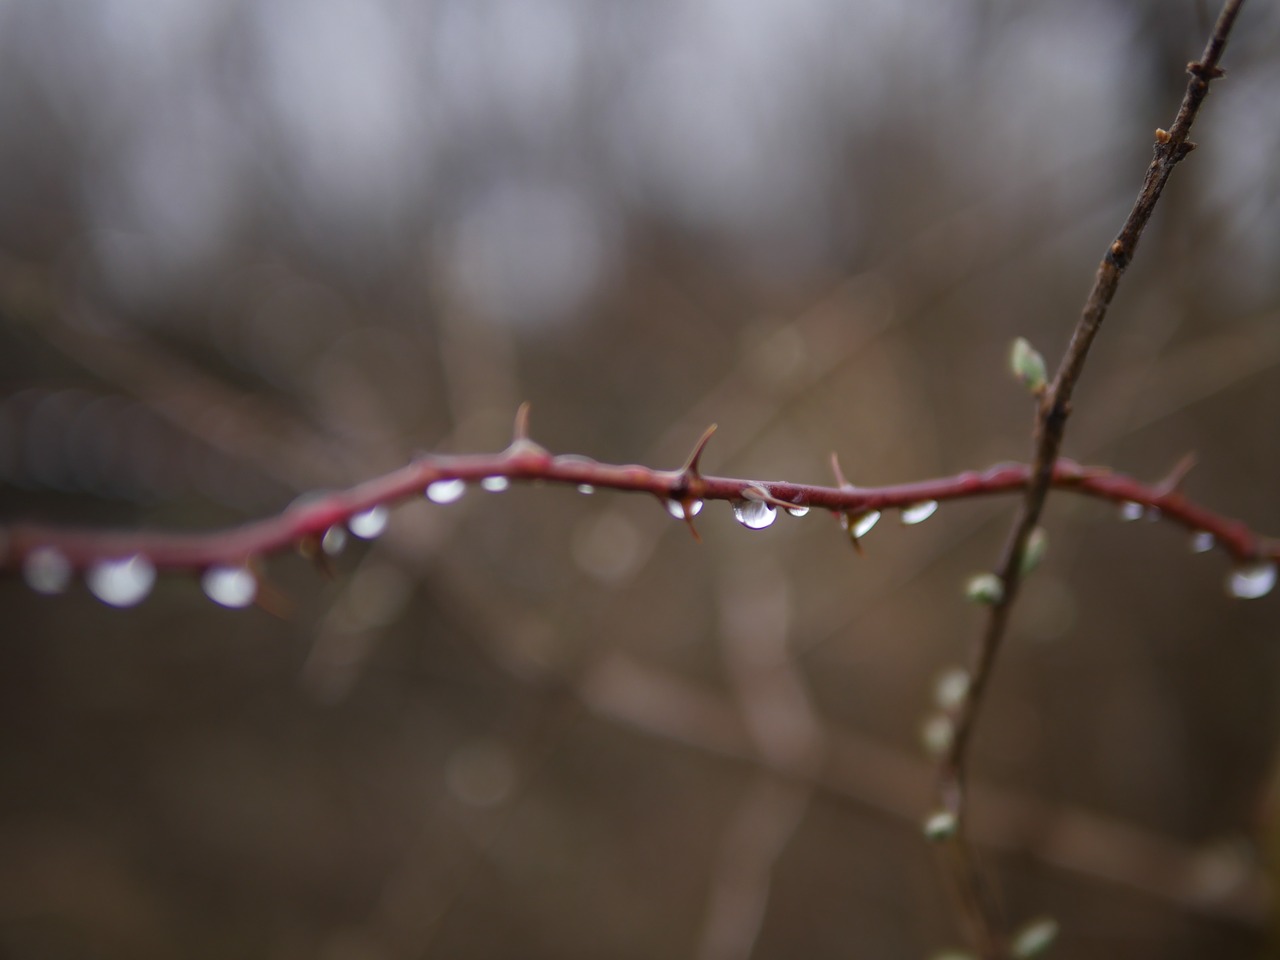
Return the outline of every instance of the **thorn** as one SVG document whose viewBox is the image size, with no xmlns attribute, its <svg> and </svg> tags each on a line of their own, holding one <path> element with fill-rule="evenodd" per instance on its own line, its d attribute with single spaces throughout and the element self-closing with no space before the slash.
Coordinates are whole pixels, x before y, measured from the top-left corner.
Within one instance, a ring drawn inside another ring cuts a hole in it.
<svg viewBox="0 0 1280 960">
<path fill-rule="evenodd" d="M 837 481 L 837 487 L 843 488 L 853 487 L 847 480 L 841 468 L 837 453 L 833 451 L 830 459 L 833 472 Z"/>
<path fill-rule="evenodd" d="M 299 554 L 302 558 L 311 562 L 326 579 L 331 580 L 336 579 L 336 571 L 333 565 L 331 556 L 322 548 L 322 535 L 307 535 L 298 541 L 297 548 Z M 260 586 L 262 581 L 259 576 Z"/>
<path fill-rule="evenodd" d="M 550 457 L 549 451 L 529 438 L 529 428 L 530 404 L 527 400 L 519 406 L 516 415 L 513 430 L 513 440 L 505 452 L 508 457 L 524 454 L 532 454 L 542 457 Z"/>
<path fill-rule="evenodd" d="M 1184 455 L 1174 466 L 1166 476 L 1155 488 L 1158 496 L 1162 497 L 1179 492 L 1182 484 L 1186 477 L 1199 460 L 1193 450 Z"/>
<path fill-rule="evenodd" d="M 1226 76 L 1226 72 L 1223 68 L 1219 67 L 1206 68 L 1205 65 L 1198 61 L 1193 61 L 1188 63 L 1186 69 L 1188 73 L 1201 79 L 1207 81 L 1221 78 Z"/>
<path fill-rule="evenodd" d="M 1162 128 L 1157 128 L 1155 132 L 1155 139 L 1158 144 L 1166 144 L 1171 140 L 1171 136 L 1168 131 Z"/>
<path fill-rule="evenodd" d="M 678 472 L 689 478 L 700 476 L 699 469 L 700 458 L 708 443 L 718 428 L 718 424 L 712 423 L 703 433 L 695 444 L 692 451 L 682 467 Z"/>
<path fill-rule="evenodd" d="M 518 408 L 515 418 L 513 432 L 513 446 L 529 439 L 529 420 L 531 404 L 526 400 Z"/>
<path fill-rule="evenodd" d="M 251 569 L 257 581 L 257 592 L 254 599 L 254 604 L 265 612 L 281 620 L 291 620 L 297 606 L 286 592 L 268 579 L 258 564 L 251 564 Z"/>
<path fill-rule="evenodd" d="M 701 544 L 702 542 L 700 535 L 697 529 L 692 516 L 688 515 L 687 510 L 685 521 L 691 534 L 695 541 L 697 543 Z"/>
<path fill-rule="evenodd" d="M 788 509 L 796 506 L 796 504 L 779 499 L 761 486 L 753 484 L 743 490 L 744 499 L 761 501 L 780 509 Z"/>
</svg>

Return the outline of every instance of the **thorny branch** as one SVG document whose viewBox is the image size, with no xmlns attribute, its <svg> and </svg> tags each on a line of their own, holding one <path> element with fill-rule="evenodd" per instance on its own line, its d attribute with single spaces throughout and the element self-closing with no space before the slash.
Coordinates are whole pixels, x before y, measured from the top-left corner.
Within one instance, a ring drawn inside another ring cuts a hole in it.
<svg viewBox="0 0 1280 960">
<path fill-rule="evenodd" d="M 1049 488 L 1053 486 L 1073 391 L 1081 375 L 1090 348 L 1104 320 L 1124 270 L 1131 261 L 1141 235 L 1175 166 L 1196 147 L 1187 137 L 1212 80 L 1224 75 L 1219 63 L 1243 0 L 1227 0 L 1200 59 L 1187 65 L 1190 79 L 1172 127 L 1156 131 L 1153 157 L 1132 210 L 1099 265 L 1093 285 L 1054 378 L 1041 393 L 1034 428 L 1033 464 L 1022 504 L 1010 532 L 996 571 L 1004 588 L 992 607 L 972 664 L 968 695 L 954 713 L 953 739 L 941 762 L 940 790 L 943 809 L 955 819 L 956 829 L 951 851 L 957 864 L 956 879 L 973 945 L 985 960 L 995 960 L 1009 955 L 996 904 L 965 832 L 965 796 L 966 765 L 972 734 L 1018 592 L 1027 545 L 1042 512 Z"/>
<path fill-rule="evenodd" d="M 101 530 L 27 524 L 0 525 L 0 570 L 16 571 L 41 551 L 56 551 L 71 571 L 83 571 L 100 562 L 142 556 L 157 570 L 198 572 L 209 568 L 248 564 L 270 554 L 297 548 L 311 552 L 327 532 L 369 512 L 427 492 L 431 497 L 434 484 L 456 481 L 495 489 L 513 481 L 549 483 L 652 494 L 692 528 L 703 501 L 758 502 L 773 510 L 829 509 L 853 532 L 858 520 L 880 511 L 907 508 L 930 500 L 939 502 L 1021 491 L 1026 488 L 1033 470 L 1025 464 L 1011 463 L 934 479 L 880 487 L 857 487 L 842 480 L 836 487 L 702 475 L 698 461 L 712 431 L 705 432 L 683 468 L 666 472 L 639 465 L 610 465 L 575 455 L 555 456 L 527 438 L 527 415 L 522 407 L 514 443 L 497 454 L 430 456 L 346 490 L 304 496 L 278 515 L 225 530 L 187 533 Z M 1280 559 L 1280 541 L 1262 536 L 1243 523 L 1193 502 L 1168 480 L 1150 484 L 1128 476 L 1062 459 L 1049 472 L 1049 483 L 1055 487 L 1119 504 L 1132 504 L 1198 534 L 1206 534 L 1238 563 Z"/>
</svg>

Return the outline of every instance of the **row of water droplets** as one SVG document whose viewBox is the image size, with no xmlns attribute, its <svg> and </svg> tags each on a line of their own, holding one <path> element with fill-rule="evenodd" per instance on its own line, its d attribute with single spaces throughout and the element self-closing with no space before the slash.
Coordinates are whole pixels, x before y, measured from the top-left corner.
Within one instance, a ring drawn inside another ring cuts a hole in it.
<svg viewBox="0 0 1280 960">
<path fill-rule="evenodd" d="M 144 555 L 136 554 L 131 556 L 94 561 L 84 572 L 85 585 L 93 595 L 108 605 L 123 608 L 135 606 L 147 597 L 155 585 L 157 574 L 154 564 Z M 235 609 L 247 607 L 257 597 L 258 583 L 256 575 L 245 566 L 216 565 L 208 568 L 201 574 L 201 586 L 208 597 L 220 605 Z M 74 569 L 68 557 L 55 547 L 45 546 L 34 549 L 25 557 L 22 569 L 24 580 L 31 589 L 43 595 L 56 595 L 65 592 L 73 581 Z"/>
<path fill-rule="evenodd" d="M 1225 589 L 1230 596 L 1241 599 L 1255 599 L 1268 595 L 1274 588 L 1277 581 L 1277 564 L 1271 560 L 1263 560 L 1256 562 L 1237 566 L 1228 573 Z M 1149 507 L 1134 501 L 1126 501 L 1121 504 L 1119 509 L 1121 520 L 1128 522 L 1144 519 L 1155 522 L 1162 518 L 1161 511 L 1155 507 Z M 1207 553 L 1216 546 L 1216 540 L 1211 532 L 1200 530 L 1192 533 L 1189 543 L 1190 550 L 1194 553 Z"/>
</svg>

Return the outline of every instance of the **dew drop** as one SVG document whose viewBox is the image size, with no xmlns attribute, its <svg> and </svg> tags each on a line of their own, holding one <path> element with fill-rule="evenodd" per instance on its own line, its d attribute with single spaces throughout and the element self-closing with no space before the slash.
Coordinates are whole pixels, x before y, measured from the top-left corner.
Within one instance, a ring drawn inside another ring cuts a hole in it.
<svg viewBox="0 0 1280 960">
<path fill-rule="evenodd" d="M 258 581 L 254 574 L 245 567 L 227 566 L 219 566 L 207 569 L 201 579 L 202 589 L 209 598 L 220 605 L 233 609 L 241 609 L 251 604 L 257 595 Z"/>
<path fill-rule="evenodd" d="M 488 492 L 503 492 L 509 489 L 510 485 L 510 481 L 505 476 L 490 476 L 483 478 L 480 482 L 481 488 Z"/>
<path fill-rule="evenodd" d="M 1277 569 L 1275 563 L 1267 561 L 1237 568 L 1229 575 L 1227 587 L 1229 595 L 1243 599 L 1259 598 L 1269 593 L 1275 585 L 1277 577 Z"/>
<path fill-rule="evenodd" d="M 736 519 L 749 529 L 762 529 L 771 525 L 777 517 L 777 509 L 772 505 L 762 500 L 748 500 L 734 503 L 733 512 Z"/>
<path fill-rule="evenodd" d="M 847 527 L 854 538 L 859 539 L 865 536 L 874 527 L 881 517 L 880 511 L 871 511 L 861 515 L 850 521 L 846 518 Z"/>
<path fill-rule="evenodd" d="M 928 500 L 906 506 L 901 511 L 900 517 L 902 525 L 912 525 L 919 524 L 933 515 L 938 509 L 938 501 Z"/>
<path fill-rule="evenodd" d="M 327 530 L 321 540 L 321 549 L 327 556 L 337 556 L 344 550 L 347 542 L 347 532 L 345 527 L 336 523 Z"/>
<path fill-rule="evenodd" d="M 465 481 L 455 478 L 438 480 L 428 485 L 425 492 L 426 497 L 435 503 L 444 505 L 452 503 L 458 500 L 464 495 L 466 488 Z"/>
<path fill-rule="evenodd" d="M 1145 511 L 1142 504 L 1132 501 L 1126 501 L 1120 505 L 1120 517 L 1122 521 L 1129 522 L 1138 520 L 1142 518 Z"/>
<path fill-rule="evenodd" d="M 703 507 L 703 501 L 697 499 L 688 502 L 688 506 L 687 513 L 685 504 L 678 500 L 670 499 L 666 501 L 666 509 L 670 515 L 679 520 L 683 520 L 697 516 L 701 511 Z"/>
<path fill-rule="evenodd" d="M 22 573 L 25 581 L 30 588 L 39 594 L 52 595 L 62 593 L 70 583 L 73 571 L 71 563 L 63 553 L 55 548 L 46 546 L 36 548 L 25 556 L 22 566 Z"/>
<path fill-rule="evenodd" d="M 100 561 L 92 565 L 86 573 L 86 582 L 91 592 L 104 603 L 121 608 L 133 606 L 142 601 L 150 593 L 156 578 L 155 566 L 144 556 L 136 555 L 128 558 Z"/>
<path fill-rule="evenodd" d="M 359 538 L 367 540 L 375 539 L 385 531 L 389 520 L 389 512 L 386 506 L 379 504 L 363 512 L 353 515 L 348 521 L 348 528 L 353 535 Z"/>
<path fill-rule="evenodd" d="M 794 505 L 786 508 L 789 515 L 796 518 L 802 518 L 806 516 L 810 509 L 807 505 Z"/>
<path fill-rule="evenodd" d="M 1197 531 L 1192 536 L 1190 542 L 1190 548 L 1193 553 L 1204 553 L 1212 550 L 1216 542 L 1213 534 L 1206 531 Z"/>
<path fill-rule="evenodd" d="M 586 483 L 577 485 L 578 492 L 585 495 L 592 495 L 595 491 L 595 487 L 590 484 L 584 484 Z"/>
</svg>

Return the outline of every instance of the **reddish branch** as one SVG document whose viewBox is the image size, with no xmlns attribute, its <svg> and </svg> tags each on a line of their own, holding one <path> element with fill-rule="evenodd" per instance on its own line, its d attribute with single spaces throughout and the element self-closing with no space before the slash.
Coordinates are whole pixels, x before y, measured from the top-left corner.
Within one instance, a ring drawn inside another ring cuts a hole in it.
<svg viewBox="0 0 1280 960">
<path fill-rule="evenodd" d="M 1027 543 L 1038 522 L 1050 487 L 1055 485 L 1061 445 L 1075 387 L 1123 273 L 1131 261 L 1141 235 L 1175 166 L 1196 147 L 1187 137 L 1212 80 L 1224 75 L 1218 64 L 1243 0 L 1227 0 L 1200 60 L 1188 64 L 1189 81 L 1176 117 L 1169 130 L 1157 129 L 1153 157 L 1132 210 L 1099 265 L 1091 291 L 1054 378 L 1041 395 L 1035 423 L 1033 467 L 1020 511 L 1014 522 L 997 569 L 1003 585 L 1001 596 L 991 608 L 987 625 L 974 657 L 968 697 L 955 714 L 953 741 L 941 763 L 941 798 L 944 806 L 956 819 L 958 830 L 952 852 L 957 858 L 957 877 L 972 940 L 984 960 L 998 960 L 1008 953 L 997 909 L 964 831 L 964 785 L 969 742 L 1018 591 Z"/>
<path fill-rule="evenodd" d="M 32 550 L 53 547 L 78 571 L 98 561 L 138 555 L 146 556 L 158 570 L 194 570 L 240 564 L 258 557 L 314 542 L 332 527 L 374 508 L 418 496 L 433 482 L 457 479 L 474 485 L 487 478 L 554 483 L 651 494 L 665 502 L 730 501 L 763 500 L 779 508 L 809 507 L 855 518 L 868 512 L 907 507 L 925 501 L 948 501 L 1025 490 L 1030 470 L 1026 464 L 1001 464 L 984 471 L 885 487 L 824 486 L 701 475 L 697 463 L 709 431 L 683 468 L 668 472 L 637 465 L 610 465 L 572 456 L 555 456 L 522 437 L 501 454 L 428 457 L 344 491 L 310 495 L 278 515 L 222 531 L 182 533 L 77 529 L 23 523 L 0 528 L 0 569 L 17 570 Z M 1192 502 L 1173 483 L 1147 484 L 1127 476 L 1061 459 L 1050 474 L 1053 486 L 1112 502 L 1136 504 L 1192 531 L 1209 533 L 1223 550 L 1241 563 L 1267 558 L 1280 560 L 1280 544 L 1253 532 L 1248 526 Z"/>
</svg>

